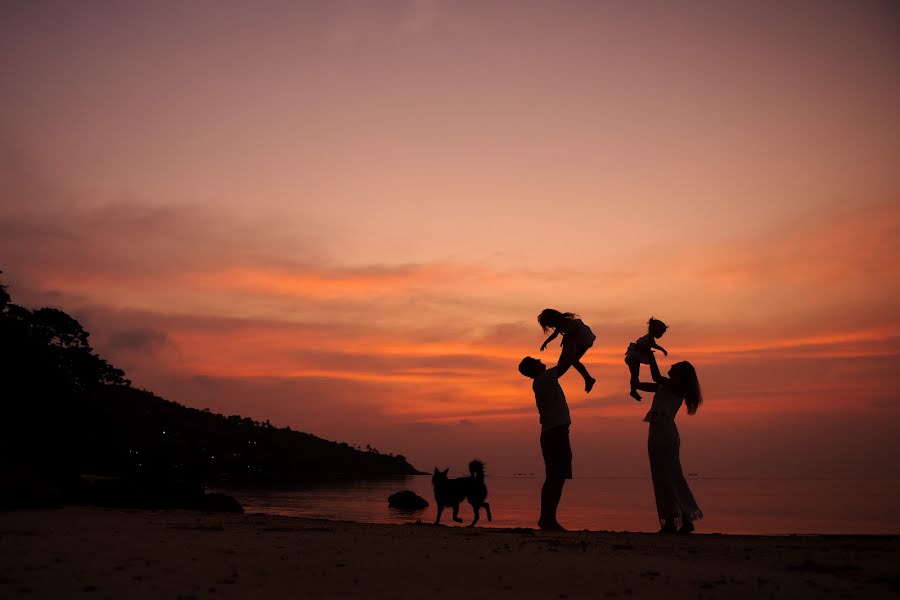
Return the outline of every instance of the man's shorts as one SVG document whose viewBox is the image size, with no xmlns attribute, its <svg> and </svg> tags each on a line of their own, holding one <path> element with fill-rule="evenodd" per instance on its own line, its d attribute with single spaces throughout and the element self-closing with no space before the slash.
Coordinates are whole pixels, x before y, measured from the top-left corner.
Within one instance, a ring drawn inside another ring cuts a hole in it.
<svg viewBox="0 0 900 600">
<path fill-rule="evenodd" d="M 569 437 L 569 426 L 560 426 L 542 432 L 540 439 L 541 448 L 544 461 L 547 478 L 553 478 L 572 479 L 572 455 Z"/>
</svg>

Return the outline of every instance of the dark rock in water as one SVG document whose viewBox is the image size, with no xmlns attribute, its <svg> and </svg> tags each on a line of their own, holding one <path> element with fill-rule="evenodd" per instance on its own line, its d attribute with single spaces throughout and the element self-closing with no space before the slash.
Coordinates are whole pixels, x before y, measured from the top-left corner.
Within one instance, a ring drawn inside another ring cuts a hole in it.
<svg viewBox="0 0 900 600">
<path fill-rule="evenodd" d="M 388 496 L 388 503 L 390 507 L 396 508 L 402 510 L 421 510 L 426 508 L 430 505 L 425 499 L 410 490 L 404 490 Z"/>
<path fill-rule="evenodd" d="M 201 503 L 199 507 L 202 510 L 216 512 L 243 513 L 244 510 L 241 504 L 233 497 L 223 493 L 217 492 L 205 493 L 201 498 Z"/>
</svg>

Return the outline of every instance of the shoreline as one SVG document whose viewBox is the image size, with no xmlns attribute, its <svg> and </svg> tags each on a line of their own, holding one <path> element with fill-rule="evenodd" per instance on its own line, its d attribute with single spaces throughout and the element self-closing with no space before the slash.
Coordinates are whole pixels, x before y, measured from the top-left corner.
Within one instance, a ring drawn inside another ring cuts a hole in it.
<svg viewBox="0 0 900 600">
<path fill-rule="evenodd" d="M 844 532 L 805 532 L 773 533 L 705 531 L 703 527 L 705 521 L 701 518 L 695 522 L 697 530 L 689 535 L 695 537 L 703 536 L 737 538 L 832 538 L 869 538 L 900 539 L 900 533 Z M 319 521 L 329 523 L 344 523 L 365 526 L 401 527 L 410 526 L 434 526 L 431 518 L 419 519 L 407 521 L 393 521 L 375 520 L 371 521 L 310 516 L 299 514 L 292 514 L 288 511 L 282 512 L 272 512 L 245 506 L 245 515 L 250 516 Z M 656 531 L 642 530 L 569 528 L 564 533 L 651 535 L 657 537 Z M 536 532 L 550 533 L 539 529 L 536 524 L 532 526 L 496 526 L 482 517 L 475 529 L 497 532 L 519 532 L 530 529 Z M 459 524 L 453 523 L 446 511 L 439 527 L 465 529 L 470 520 L 468 514 L 463 515 L 463 523 Z M 680 534 L 672 537 L 686 537 Z"/>
<path fill-rule="evenodd" d="M 698 533 L 716 533 L 758 535 L 817 534 L 900 534 L 900 520 L 891 502 L 900 492 L 900 486 L 878 482 L 862 485 L 821 483 L 759 484 L 754 481 L 737 484 L 708 480 L 698 480 L 691 483 L 707 517 L 697 522 Z M 325 494 L 313 489 L 271 490 L 250 491 L 233 488 L 215 488 L 234 496 L 248 512 L 261 512 L 278 515 L 378 523 L 400 524 L 420 519 L 425 522 L 434 521 L 433 491 L 427 477 L 413 478 L 402 484 L 372 485 L 324 488 Z M 559 521 L 570 530 L 656 532 L 659 527 L 650 481 L 646 478 L 626 479 L 577 479 L 567 483 L 559 509 Z M 479 527 L 536 527 L 541 478 L 496 477 L 489 484 L 489 499 L 494 509 L 494 523 L 482 518 Z M 401 514 L 385 506 L 388 495 L 407 488 L 432 504 L 423 513 Z M 468 521 L 472 516 L 471 508 L 466 505 L 461 508 L 461 516 Z"/>
<path fill-rule="evenodd" d="M 0 513 L 0 596 L 8 598 L 129 598 L 364 597 L 369 598 L 476 597 L 557 598 L 602 597 L 737 598 L 820 596 L 875 598 L 900 593 L 900 536 L 839 534 L 768 536 L 715 534 L 682 536 L 600 531 L 548 532 L 530 529 L 470 528 L 424 524 L 389 525 L 268 515 L 74 508 Z"/>
</svg>

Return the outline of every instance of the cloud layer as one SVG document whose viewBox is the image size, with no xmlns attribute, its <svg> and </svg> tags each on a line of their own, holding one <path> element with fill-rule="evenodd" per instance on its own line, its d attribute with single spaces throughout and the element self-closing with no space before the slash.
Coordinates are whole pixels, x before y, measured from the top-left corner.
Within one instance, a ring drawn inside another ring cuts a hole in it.
<svg viewBox="0 0 900 600">
<path fill-rule="evenodd" d="M 0 123 L 0 266 L 17 302 L 61 307 L 86 323 L 96 348 L 139 384 L 185 404 L 248 416 L 405 454 L 417 464 L 461 464 L 476 453 L 500 472 L 537 471 L 536 416 L 529 385 L 514 368 L 525 353 L 556 362 L 558 345 L 541 354 L 536 314 L 546 306 L 579 312 L 599 337 L 585 360 L 600 383 L 586 396 L 575 372 L 565 377 L 581 474 L 644 474 L 642 405 L 628 398 L 623 352 L 653 314 L 672 326 L 662 341 L 672 361 L 690 359 L 699 370 L 708 401 L 697 417 L 682 419 L 686 454 L 702 473 L 774 473 L 876 473 L 898 452 L 893 430 L 898 418 L 900 244 L 900 87 L 896 20 L 888 7 L 822 0 L 812 16 L 803 4 L 510 2 L 275 2 L 262 11 L 240 2 L 193 3 L 176 8 L 148 2 L 80 6 L 52 1 L 0 4 L 0 76 L 6 84 Z"/>
<path fill-rule="evenodd" d="M 2 211 L 0 250 L 15 298 L 28 304 L 55 304 L 73 312 L 93 333 L 93 344 L 141 385 L 184 404 L 264 418 L 331 437 L 376 445 L 426 461 L 450 462 L 459 439 L 506 440 L 488 453 L 505 469 L 533 470 L 514 448 L 534 427 L 535 413 L 528 383 L 514 369 L 520 357 L 530 353 L 555 363 L 557 346 L 540 355 L 541 332 L 533 317 L 560 288 L 581 299 L 575 306 L 599 336 L 586 361 L 601 383 L 586 397 L 574 372 L 564 381 L 578 428 L 585 436 L 622 437 L 611 429 L 640 420 L 641 408 L 625 397 L 627 375 L 621 357 L 628 342 L 642 334 L 647 312 L 666 318 L 672 328 L 661 342 L 671 350 L 667 363 L 688 358 L 698 366 L 708 400 L 697 425 L 699 441 L 721 439 L 715 429 L 743 422 L 760 436 L 772 419 L 816 422 L 853 414 L 853 423 L 899 418 L 900 323 L 892 309 L 898 289 L 897 239 L 900 211 L 893 203 L 871 205 L 868 211 L 828 215 L 752 238 L 683 246 L 669 253 L 664 268 L 594 277 L 587 271 L 564 270 L 547 272 L 452 262 L 340 267 L 321 262 L 274 260 L 282 247 L 244 225 L 244 234 L 225 241 L 238 227 L 195 208 L 182 210 L 125 205 L 87 210 L 61 209 L 63 219 L 54 222 L 17 206 Z M 417 435 L 426 426 L 442 427 L 440 435 Z M 616 464 L 602 459 L 594 468 L 600 473 Z M 640 264 L 653 264 L 648 247 Z M 865 436 L 862 430 L 847 432 L 855 440 Z M 786 434 L 780 443 L 787 449 L 793 442 Z"/>
</svg>

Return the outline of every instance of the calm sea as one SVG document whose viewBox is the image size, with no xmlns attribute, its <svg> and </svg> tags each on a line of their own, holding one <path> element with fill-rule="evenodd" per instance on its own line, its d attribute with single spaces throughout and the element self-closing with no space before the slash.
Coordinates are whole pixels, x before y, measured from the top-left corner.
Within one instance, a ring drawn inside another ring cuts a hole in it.
<svg viewBox="0 0 900 600">
<path fill-rule="evenodd" d="M 814 534 L 818 533 L 857 534 L 900 534 L 900 480 L 863 480 L 733 479 L 696 477 L 688 479 L 706 518 L 697 523 L 699 532 L 758 534 Z M 349 482 L 275 490 L 225 489 L 241 501 L 247 512 L 377 523 L 409 523 L 418 520 L 433 522 L 435 511 L 429 475 L 381 482 Z M 642 478 L 579 478 L 566 483 L 558 519 L 568 529 L 655 531 L 659 528 L 650 480 Z M 536 476 L 492 477 L 487 479 L 494 521 L 488 524 L 483 512 L 479 527 L 535 527 L 542 478 Z M 430 502 L 428 509 L 411 514 L 388 508 L 387 495 L 403 489 L 411 489 Z M 472 509 L 467 503 L 459 509 L 465 525 L 472 521 Z M 452 524 L 450 512 L 445 510 L 441 523 Z"/>
</svg>

